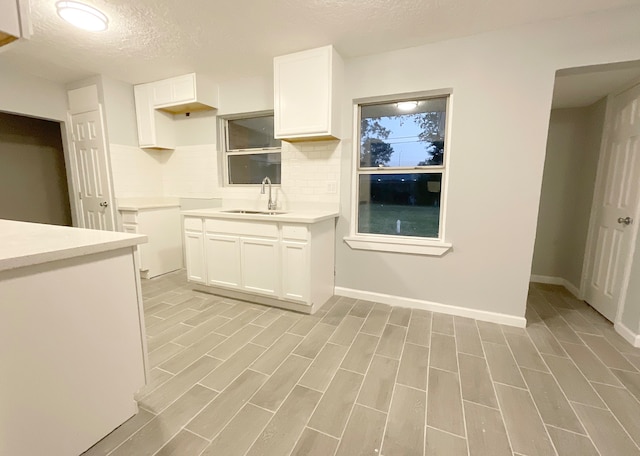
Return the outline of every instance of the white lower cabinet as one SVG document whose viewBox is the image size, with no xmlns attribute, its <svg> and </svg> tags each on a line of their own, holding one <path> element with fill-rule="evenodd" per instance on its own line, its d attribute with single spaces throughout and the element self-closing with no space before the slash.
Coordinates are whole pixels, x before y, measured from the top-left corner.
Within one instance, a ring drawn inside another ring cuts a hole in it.
<svg viewBox="0 0 640 456">
<path fill-rule="evenodd" d="M 187 230 L 185 233 L 185 238 L 184 242 L 187 267 L 187 276 L 189 281 L 199 283 L 206 284 L 205 254 L 204 237 L 202 232 L 192 231 Z"/>
<path fill-rule="evenodd" d="M 282 294 L 284 298 L 299 301 L 305 302 L 309 299 L 310 289 L 309 262 L 309 248 L 307 242 L 297 242 L 284 240 L 281 248 L 282 256 Z"/>
<path fill-rule="evenodd" d="M 215 293 L 238 297 L 249 295 L 256 297 L 257 302 L 291 308 L 312 313 L 333 295 L 334 281 L 334 219 L 326 220 L 313 224 L 272 223 L 189 217 L 184 217 L 185 241 L 188 277 L 189 281 L 202 284 Z"/>
<path fill-rule="evenodd" d="M 274 239 L 264 239 L 244 237 L 240 238 L 241 246 L 241 254 L 242 288 L 249 292 L 254 292 L 274 296 L 278 296 L 279 288 L 278 284 L 280 275 L 279 268 L 279 263 L 278 240 Z"/>
<path fill-rule="evenodd" d="M 122 231 L 127 233 L 147 235 L 148 242 L 139 246 L 137 255 L 142 278 L 148 279 L 183 268 L 183 243 L 181 233 L 179 206 L 166 207 L 146 207 L 119 209 Z"/>
<path fill-rule="evenodd" d="M 206 234 L 206 243 L 205 247 L 207 268 L 207 284 L 215 286 L 237 287 L 241 287 L 240 252 L 240 240 L 237 236 L 210 234 Z"/>
</svg>

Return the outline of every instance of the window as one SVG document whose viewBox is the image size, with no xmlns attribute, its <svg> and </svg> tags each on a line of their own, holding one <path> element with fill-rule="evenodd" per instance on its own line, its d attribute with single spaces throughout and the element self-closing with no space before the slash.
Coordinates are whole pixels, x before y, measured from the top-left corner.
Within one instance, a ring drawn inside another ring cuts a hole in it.
<svg viewBox="0 0 640 456">
<path fill-rule="evenodd" d="M 354 221 L 351 237 L 345 239 L 353 248 L 431 254 L 443 254 L 451 245 L 444 243 L 443 226 L 443 190 L 446 177 L 447 147 L 446 141 L 447 113 L 449 94 L 437 96 L 358 104 L 356 110 L 359 131 L 355 186 Z M 415 250 L 408 247 L 417 245 L 436 246 L 436 250 L 427 248 Z"/>
<path fill-rule="evenodd" d="M 264 114 L 258 115 L 254 114 L 225 119 L 224 124 L 225 139 L 224 143 L 225 181 L 230 185 L 243 185 L 260 184 L 265 177 L 269 177 L 273 184 L 280 184 L 281 176 L 281 141 L 274 138 L 274 114 Z"/>
</svg>

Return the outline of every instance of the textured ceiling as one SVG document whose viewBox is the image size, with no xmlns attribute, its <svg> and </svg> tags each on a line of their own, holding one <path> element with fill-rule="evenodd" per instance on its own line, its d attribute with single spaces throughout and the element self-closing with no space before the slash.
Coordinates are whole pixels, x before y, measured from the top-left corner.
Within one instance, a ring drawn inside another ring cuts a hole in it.
<svg viewBox="0 0 640 456">
<path fill-rule="evenodd" d="M 270 73 L 274 56 L 333 43 L 340 53 L 347 58 L 386 51 L 528 23 L 635 4 L 640 4 L 640 0 L 324 0 L 92 0 L 85 1 L 99 8 L 111 19 L 107 32 L 91 33 L 75 29 L 61 20 L 55 12 L 55 0 L 31 0 L 34 34 L 31 40 L 20 43 L 0 54 L 0 59 L 29 72 L 60 82 L 69 82 L 98 73 L 133 83 L 147 82 L 191 71 L 201 71 L 220 81 Z"/>
</svg>

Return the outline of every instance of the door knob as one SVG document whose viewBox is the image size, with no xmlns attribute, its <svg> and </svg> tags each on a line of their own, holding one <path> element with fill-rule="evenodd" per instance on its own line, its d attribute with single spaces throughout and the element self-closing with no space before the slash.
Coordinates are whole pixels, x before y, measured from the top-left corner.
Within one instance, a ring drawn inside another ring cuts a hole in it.
<svg viewBox="0 0 640 456">
<path fill-rule="evenodd" d="M 629 217 L 627 217 L 625 218 L 621 217 L 617 220 L 619 224 L 630 225 L 632 222 L 634 220 Z"/>
<path fill-rule="evenodd" d="M 108 202 L 105 201 L 98 204 L 100 205 L 98 206 L 106 208 L 108 206 Z"/>
</svg>

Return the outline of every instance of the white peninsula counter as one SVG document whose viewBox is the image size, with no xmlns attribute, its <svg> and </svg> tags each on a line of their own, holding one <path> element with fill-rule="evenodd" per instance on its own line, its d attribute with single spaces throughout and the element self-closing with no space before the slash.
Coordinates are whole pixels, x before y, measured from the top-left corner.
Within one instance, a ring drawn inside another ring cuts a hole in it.
<svg viewBox="0 0 640 456">
<path fill-rule="evenodd" d="M 135 261 L 136 246 L 146 241 L 145 236 L 0 220 L 0 455 L 26 455 L 69 456 L 79 455 L 137 412 L 134 393 L 146 383 L 146 347 L 139 278 Z"/>
<path fill-rule="evenodd" d="M 198 290 L 312 314 L 331 298 L 334 292 L 335 219 L 338 215 L 337 211 L 324 210 L 299 210 L 267 211 L 247 209 L 216 208 L 182 211 L 188 280 Z"/>
</svg>

